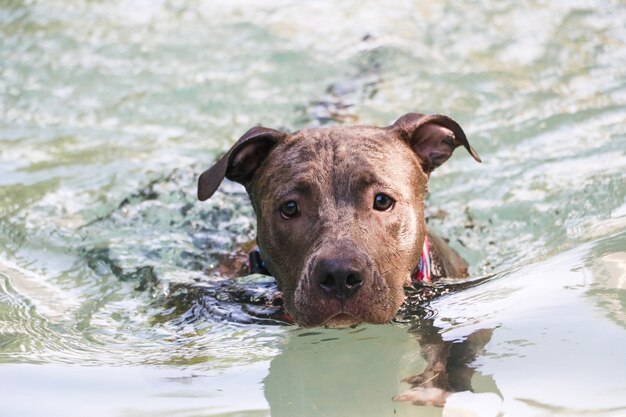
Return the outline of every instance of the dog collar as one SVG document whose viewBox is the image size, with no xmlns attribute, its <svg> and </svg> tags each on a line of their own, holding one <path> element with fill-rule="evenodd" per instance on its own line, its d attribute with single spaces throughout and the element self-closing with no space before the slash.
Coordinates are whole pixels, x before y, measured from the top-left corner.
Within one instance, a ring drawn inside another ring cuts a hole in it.
<svg viewBox="0 0 626 417">
<path fill-rule="evenodd" d="M 424 241 L 423 249 L 420 256 L 416 270 L 413 277 L 413 284 L 422 284 L 431 282 L 431 253 L 429 240 L 427 235 Z"/>
</svg>

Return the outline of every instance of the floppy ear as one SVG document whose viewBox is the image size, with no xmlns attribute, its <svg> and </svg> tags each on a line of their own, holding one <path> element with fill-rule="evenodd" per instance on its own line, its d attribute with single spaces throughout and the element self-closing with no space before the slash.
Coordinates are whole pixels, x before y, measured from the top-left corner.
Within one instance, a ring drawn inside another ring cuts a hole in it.
<svg viewBox="0 0 626 417">
<path fill-rule="evenodd" d="M 230 180 L 238 182 L 245 185 L 249 182 L 256 170 L 267 156 L 272 148 L 287 135 L 284 133 L 273 129 L 262 127 L 254 127 L 245 133 L 226 154 L 221 157 L 214 165 L 202 173 L 199 178 L 197 195 L 199 200 L 204 201 L 211 197 L 215 192 L 225 177 Z"/>
<path fill-rule="evenodd" d="M 478 162 L 482 162 L 476 151 L 470 146 L 462 129 L 454 120 L 444 115 L 425 115 L 417 113 L 408 113 L 397 120 L 391 127 L 402 132 L 404 138 L 418 156 L 421 162 L 421 166 L 426 174 L 430 174 L 433 170 L 448 160 L 456 147 L 464 146 L 473 158 Z"/>
</svg>

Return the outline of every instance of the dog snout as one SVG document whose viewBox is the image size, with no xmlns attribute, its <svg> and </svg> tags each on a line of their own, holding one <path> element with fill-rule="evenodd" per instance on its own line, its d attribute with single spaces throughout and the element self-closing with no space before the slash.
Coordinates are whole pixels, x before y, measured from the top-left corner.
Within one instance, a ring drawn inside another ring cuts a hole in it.
<svg viewBox="0 0 626 417">
<path fill-rule="evenodd" d="M 359 263 L 352 260 L 342 259 L 322 259 L 317 263 L 315 274 L 316 281 L 321 289 L 328 295 L 341 299 L 346 299 L 352 296 L 362 287 L 364 279 L 363 268 Z"/>
</svg>

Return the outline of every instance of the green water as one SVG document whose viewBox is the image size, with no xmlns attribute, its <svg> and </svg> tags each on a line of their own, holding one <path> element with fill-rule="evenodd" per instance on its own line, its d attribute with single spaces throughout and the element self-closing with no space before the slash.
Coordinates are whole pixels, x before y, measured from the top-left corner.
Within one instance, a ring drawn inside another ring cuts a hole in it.
<svg viewBox="0 0 626 417">
<path fill-rule="evenodd" d="M 201 288 L 220 279 L 202 272 L 254 235 L 254 218 L 241 189 L 229 183 L 208 203 L 195 202 L 195 176 L 253 124 L 290 129 L 330 122 L 387 125 L 405 112 L 446 113 L 460 122 L 485 163 L 478 165 L 460 151 L 431 177 L 428 212 L 446 211 L 445 219 L 433 218 L 430 224 L 470 261 L 472 275 L 497 274 L 479 286 L 434 300 L 428 308 L 445 340 L 460 341 L 477 329 L 494 329 L 492 338 L 475 362 L 475 391 L 498 393 L 505 416 L 626 416 L 626 4 L 618 1 L 517 2 L 383 2 L 207 1 L 0 1 L 0 416 L 321 416 L 442 415 L 440 409 L 390 401 L 409 387 L 401 379 L 420 373 L 425 364 L 410 325 L 363 326 L 339 331 L 223 321 Z"/>
</svg>

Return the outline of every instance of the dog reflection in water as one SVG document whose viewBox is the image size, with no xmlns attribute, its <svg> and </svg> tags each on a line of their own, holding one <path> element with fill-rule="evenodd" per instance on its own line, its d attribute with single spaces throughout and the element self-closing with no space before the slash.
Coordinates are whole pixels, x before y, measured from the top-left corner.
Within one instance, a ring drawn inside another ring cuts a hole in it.
<svg viewBox="0 0 626 417">
<path fill-rule="evenodd" d="M 452 404 L 458 409 L 456 397 L 464 393 L 470 395 L 463 398 L 461 406 L 465 416 L 496 416 L 501 404 L 500 394 L 492 378 L 476 371 L 471 365 L 491 338 L 492 329 L 482 329 L 469 334 L 464 340 L 455 342 L 443 340 L 440 329 L 434 325 L 432 319 L 416 320 L 408 335 L 406 329 L 400 326 L 364 327 L 341 331 L 320 329 L 296 331 L 289 337 L 280 354 L 272 360 L 268 377 L 264 381 L 266 398 L 270 404 L 272 416 L 358 415 L 362 416 L 415 415 L 414 405 L 445 406 L 444 411 Z M 479 397 L 491 400 L 492 415 L 481 403 L 481 411 L 472 413 L 472 401 Z M 432 408 L 433 415 L 441 415 L 441 411 Z M 428 408 L 422 410 L 429 415 Z M 410 375 L 413 369 L 416 375 Z"/>
</svg>

